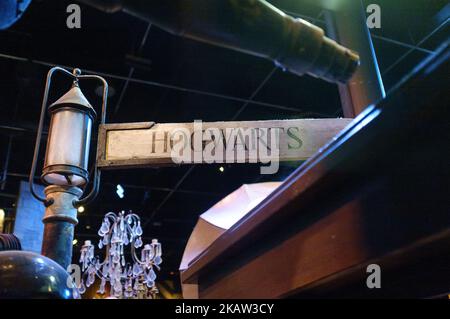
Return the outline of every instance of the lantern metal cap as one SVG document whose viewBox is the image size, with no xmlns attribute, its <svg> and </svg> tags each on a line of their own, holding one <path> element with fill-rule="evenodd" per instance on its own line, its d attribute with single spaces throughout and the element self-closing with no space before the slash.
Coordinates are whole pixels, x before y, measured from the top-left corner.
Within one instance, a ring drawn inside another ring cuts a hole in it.
<svg viewBox="0 0 450 319">
<path fill-rule="evenodd" d="M 94 118 L 96 117 L 96 113 L 94 109 L 84 95 L 79 87 L 77 82 L 74 82 L 71 89 L 61 97 L 55 102 L 48 107 L 50 113 L 54 112 L 54 111 L 63 107 L 70 107 L 78 109 L 87 112 L 90 116 Z"/>
</svg>

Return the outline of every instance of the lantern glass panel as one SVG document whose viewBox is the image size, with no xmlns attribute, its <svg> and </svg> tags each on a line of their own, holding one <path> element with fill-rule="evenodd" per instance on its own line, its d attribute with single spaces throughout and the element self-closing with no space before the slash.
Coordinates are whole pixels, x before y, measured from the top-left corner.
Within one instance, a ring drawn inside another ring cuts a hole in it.
<svg viewBox="0 0 450 319">
<path fill-rule="evenodd" d="M 43 180 L 47 183 L 53 185 L 66 185 L 81 186 L 87 183 L 87 169 L 91 134 L 92 120 L 90 116 L 85 112 L 81 110 L 69 107 L 64 107 L 54 111 L 52 115 L 44 167 L 44 173 Z"/>
</svg>

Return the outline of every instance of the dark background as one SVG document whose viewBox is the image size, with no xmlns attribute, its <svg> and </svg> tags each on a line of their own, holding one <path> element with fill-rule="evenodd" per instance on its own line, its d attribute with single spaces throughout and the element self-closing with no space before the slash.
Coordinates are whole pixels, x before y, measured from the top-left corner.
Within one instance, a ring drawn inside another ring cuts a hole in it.
<svg viewBox="0 0 450 319">
<path fill-rule="evenodd" d="M 110 84 L 112 94 L 109 100 L 108 122 L 135 122 L 142 121 L 171 122 L 232 120 L 248 120 L 338 117 L 342 115 L 337 86 L 308 76 L 298 77 L 275 68 L 271 62 L 236 52 L 173 36 L 141 20 L 123 13 L 107 14 L 82 5 L 82 29 L 67 29 L 66 24 L 66 6 L 76 1 L 40 1 L 34 0 L 20 21 L 11 28 L 0 32 L 0 175 L 6 167 L 6 180 L 0 189 L 0 207 L 6 211 L 9 218 L 13 218 L 19 182 L 27 178 L 30 168 L 46 72 L 54 65 L 80 68 L 86 73 L 95 73 L 104 76 Z M 78 260 L 79 245 L 86 239 L 96 240 L 102 216 L 109 211 L 131 210 L 140 215 L 145 225 L 144 236 L 148 242 L 154 236 L 163 243 L 164 260 L 159 277 L 171 291 L 178 291 L 178 268 L 185 245 L 199 215 L 223 197 L 245 183 L 282 180 L 300 164 L 283 164 L 278 174 L 271 176 L 260 175 L 258 165 L 224 165 L 224 172 L 219 171 L 219 165 L 188 166 L 140 170 L 110 171 L 104 173 L 99 197 L 80 215 L 75 237 L 78 241 L 74 248 L 74 261 Z M 373 3 L 380 4 L 382 11 L 381 29 L 371 30 L 372 36 L 386 92 L 424 58 L 435 50 L 439 43 L 449 35 L 448 18 L 450 9 L 447 1 L 430 0 L 402 1 L 364 1 L 366 5 Z M 324 28 L 322 8 L 309 1 L 269 1 L 290 14 L 305 18 Z M 101 100 L 95 85 L 83 84 L 82 89 L 92 104 L 98 108 Z M 66 80 L 57 77 L 50 99 L 51 103 L 70 87 Z M 117 183 L 125 188 L 125 199 L 118 198 L 115 191 Z M 133 64 L 129 55 L 143 59 L 144 63 Z M 38 169 L 42 167 L 42 152 Z"/>
</svg>

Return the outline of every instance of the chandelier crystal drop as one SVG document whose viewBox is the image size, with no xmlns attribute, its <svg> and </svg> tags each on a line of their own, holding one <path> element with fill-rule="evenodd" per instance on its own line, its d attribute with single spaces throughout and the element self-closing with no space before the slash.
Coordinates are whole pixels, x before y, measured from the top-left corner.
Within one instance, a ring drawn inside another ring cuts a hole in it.
<svg viewBox="0 0 450 319">
<path fill-rule="evenodd" d="M 82 295 L 86 291 L 86 287 L 90 287 L 95 281 L 95 277 L 99 277 L 101 281 L 98 293 L 103 295 L 107 292 L 106 285 L 108 281 L 110 286 L 109 293 L 110 297 L 126 299 L 140 299 L 155 298 L 158 291 L 155 283 L 156 275 L 154 268 L 160 270 L 162 251 L 161 245 L 156 238 L 149 244 L 145 244 L 141 250 L 140 259 L 136 250 L 143 246 L 142 236 L 143 232 L 139 216 L 132 213 L 125 215 L 124 210 L 117 215 L 111 212 L 107 213 L 98 232 L 100 239 L 98 243 L 98 249 L 106 248 L 105 258 L 102 262 L 98 257 L 94 256 L 94 245 L 87 239 L 81 249 L 80 262 L 83 274 L 79 286 L 79 290 Z M 132 263 L 126 262 L 124 252 L 125 246 L 130 246 L 130 251 Z"/>
</svg>

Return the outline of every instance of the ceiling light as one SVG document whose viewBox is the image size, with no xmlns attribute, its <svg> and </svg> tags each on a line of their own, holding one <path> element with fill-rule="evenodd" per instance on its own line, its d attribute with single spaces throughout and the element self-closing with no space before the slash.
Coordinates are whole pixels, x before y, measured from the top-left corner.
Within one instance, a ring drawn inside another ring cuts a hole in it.
<svg viewBox="0 0 450 319">
<path fill-rule="evenodd" d="M 119 183 L 116 188 L 116 193 L 118 196 L 118 197 L 122 199 L 123 197 L 124 199 L 124 189 Z"/>
</svg>

